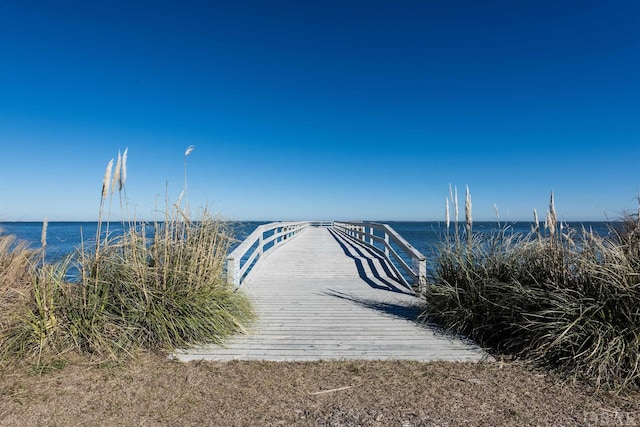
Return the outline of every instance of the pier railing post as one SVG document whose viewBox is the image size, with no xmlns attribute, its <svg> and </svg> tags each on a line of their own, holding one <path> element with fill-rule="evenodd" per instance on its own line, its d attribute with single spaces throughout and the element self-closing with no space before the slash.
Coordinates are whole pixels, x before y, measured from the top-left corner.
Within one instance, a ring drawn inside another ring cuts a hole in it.
<svg viewBox="0 0 640 427">
<path fill-rule="evenodd" d="M 309 222 L 275 222 L 258 226 L 248 237 L 237 246 L 227 258 L 227 283 L 234 285 L 237 289 L 243 283 L 246 277 L 253 268 L 255 264 L 265 257 L 268 253 L 289 241 L 308 226 Z"/>
<path fill-rule="evenodd" d="M 416 272 L 417 278 L 415 285 L 417 286 L 420 292 L 426 284 L 426 259 L 412 258 L 414 270 Z"/>
<path fill-rule="evenodd" d="M 389 235 L 385 230 L 384 235 L 384 239 L 385 243 L 384 252 L 386 257 L 389 258 L 389 245 L 390 247 L 389 240 Z"/>
<path fill-rule="evenodd" d="M 260 256 L 261 255 L 264 253 L 264 246 L 263 242 L 264 238 L 264 233 L 261 233 L 260 232 L 258 246 Z"/>
<path fill-rule="evenodd" d="M 240 260 L 232 257 L 227 258 L 227 283 L 237 288 L 240 284 L 240 279 L 239 275 L 240 267 Z"/>
</svg>

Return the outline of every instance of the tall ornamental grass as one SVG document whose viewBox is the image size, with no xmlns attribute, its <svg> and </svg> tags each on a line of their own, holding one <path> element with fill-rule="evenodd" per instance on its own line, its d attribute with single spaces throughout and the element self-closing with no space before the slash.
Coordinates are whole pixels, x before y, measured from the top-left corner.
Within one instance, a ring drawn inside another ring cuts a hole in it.
<svg viewBox="0 0 640 427">
<path fill-rule="evenodd" d="M 636 214 L 627 214 L 621 226 L 613 227 L 609 236 L 600 236 L 586 229 L 574 230 L 557 221 L 552 194 L 545 225 L 541 228 L 535 212 L 532 232 L 525 235 L 512 233 L 508 226 L 493 234 L 470 234 L 471 222 L 469 213 L 465 229 L 458 231 L 457 218 L 454 232 L 448 232 L 439 247 L 436 262 L 423 295 L 426 303 L 425 317 L 439 322 L 452 331 L 468 335 L 482 345 L 497 351 L 532 359 L 558 370 L 574 378 L 588 381 L 600 388 L 619 390 L 640 387 L 640 220 Z"/>
<path fill-rule="evenodd" d="M 57 357 L 70 351 L 92 355 L 100 359 L 122 360 L 140 349 L 167 350 L 205 343 L 221 343 L 232 334 L 242 332 L 254 317 L 251 304 L 243 293 L 235 291 L 226 281 L 225 262 L 232 237 L 224 222 L 205 210 L 197 219 L 192 219 L 180 202 L 167 206 L 163 220 L 150 223 L 123 221 L 119 232 L 110 231 L 110 212 L 116 188 L 122 201 L 126 176 L 126 151 L 124 156 L 118 156 L 115 172 L 110 161 L 104 176 L 100 197 L 99 223 L 95 241 L 87 241 L 74 253 L 62 261 L 51 265 L 41 263 L 37 268 L 26 267 L 33 263 L 23 262 L 25 286 L 11 277 L 8 281 L 23 298 L 9 309 L 0 328 L 0 355 L 3 359 Z M 78 280 L 68 281 L 69 271 L 77 271 Z M 28 252 L 21 250 L 16 254 L 27 258 Z M 0 302 L 6 306 L 9 298 L 5 297 Z M 0 245 L 0 258 L 6 255 Z M 43 247 L 47 236 L 43 230 Z"/>
<path fill-rule="evenodd" d="M 15 314 L 30 296 L 35 272 L 40 259 L 40 251 L 29 249 L 26 242 L 18 241 L 15 236 L 9 235 L 0 230 L 0 333 L 8 329 L 12 325 Z"/>
</svg>

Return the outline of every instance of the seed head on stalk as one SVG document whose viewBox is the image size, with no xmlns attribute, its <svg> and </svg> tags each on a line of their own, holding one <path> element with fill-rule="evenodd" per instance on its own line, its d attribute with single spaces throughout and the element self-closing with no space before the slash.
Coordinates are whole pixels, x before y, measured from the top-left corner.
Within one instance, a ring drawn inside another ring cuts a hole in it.
<svg viewBox="0 0 640 427">
<path fill-rule="evenodd" d="M 121 191 L 125 185 L 126 184 L 127 172 L 127 162 L 128 146 L 124 151 L 123 155 L 122 156 L 122 161 L 120 174 L 119 179 L 119 186 L 118 190 Z"/>
<path fill-rule="evenodd" d="M 551 238 L 555 235 L 557 223 L 557 218 L 554 203 L 554 195 L 551 191 L 549 206 L 549 210 L 547 214 L 546 226 L 549 230 Z"/>
<path fill-rule="evenodd" d="M 467 184 L 466 188 L 465 201 L 465 216 L 467 232 L 468 245 L 471 246 L 472 240 L 472 226 L 473 222 L 472 213 L 472 202 L 469 187 Z"/>
<path fill-rule="evenodd" d="M 45 249 L 47 245 L 47 241 L 46 239 L 47 235 L 48 221 L 46 216 L 43 221 L 41 236 L 42 256 L 42 263 L 44 267 L 45 255 Z"/>
<path fill-rule="evenodd" d="M 41 237 L 41 243 L 43 250 L 47 245 L 46 237 L 47 235 L 48 221 L 46 216 L 43 221 Z"/>
<path fill-rule="evenodd" d="M 189 145 L 185 151 L 184 156 L 184 186 L 183 190 L 178 198 L 177 203 L 178 209 L 180 209 L 181 202 L 183 195 L 185 198 L 185 210 L 188 216 L 189 206 L 187 200 L 187 157 L 194 151 L 195 147 L 194 145 Z"/>
<path fill-rule="evenodd" d="M 538 211 L 534 208 L 533 212 L 534 218 L 534 230 L 533 230 L 537 235 L 539 240 L 541 239 L 541 235 L 540 230 L 539 220 L 537 212 Z"/>
<path fill-rule="evenodd" d="M 109 187 L 110 183 L 113 164 L 113 159 L 111 159 L 107 165 L 103 179 L 102 186 L 100 206 L 98 220 L 96 235 L 96 257 L 98 256 L 98 252 L 100 245 L 100 234 L 102 226 L 102 220 L 104 209 L 104 203 L 109 193 Z"/>
<path fill-rule="evenodd" d="M 118 154 L 116 164 L 111 182 L 111 195 L 114 195 L 113 194 L 116 189 L 116 188 L 120 186 L 120 179 L 121 173 L 122 157 L 120 151 L 118 151 Z"/>
<path fill-rule="evenodd" d="M 103 179 L 101 196 L 103 201 L 108 196 L 109 192 L 109 187 L 110 183 L 113 164 L 113 159 L 111 159 L 107 165 Z"/>
<path fill-rule="evenodd" d="M 450 223 L 449 201 L 447 198 L 445 201 L 445 219 L 447 231 L 449 229 Z"/>
</svg>

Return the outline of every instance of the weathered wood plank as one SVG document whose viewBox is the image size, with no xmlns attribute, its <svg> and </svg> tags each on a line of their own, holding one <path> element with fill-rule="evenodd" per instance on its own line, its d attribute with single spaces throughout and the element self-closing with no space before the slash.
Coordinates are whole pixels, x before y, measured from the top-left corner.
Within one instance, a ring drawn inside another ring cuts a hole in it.
<svg viewBox="0 0 640 427">
<path fill-rule="evenodd" d="M 328 229 L 310 227 L 291 241 L 275 250 L 252 271 L 242 288 L 255 302 L 260 319 L 248 334 L 235 337 L 224 347 L 214 345 L 178 351 L 174 354 L 181 360 L 227 360 L 236 359 L 285 360 L 356 359 L 379 360 L 387 359 L 410 360 L 480 360 L 487 357 L 486 353 L 472 343 L 444 335 L 427 326 L 414 321 L 419 312 L 419 300 L 398 282 L 383 258 L 331 233 Z"/>
</svg>

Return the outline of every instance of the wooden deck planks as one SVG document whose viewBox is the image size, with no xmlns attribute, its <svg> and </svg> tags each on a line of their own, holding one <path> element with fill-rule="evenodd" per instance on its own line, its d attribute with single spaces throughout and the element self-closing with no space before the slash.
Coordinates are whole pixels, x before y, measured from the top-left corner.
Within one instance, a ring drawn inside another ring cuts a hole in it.
<svg viewBox="0 0 640 427">
<path fill-rule="evenodd" d="M 419 312 L 419 300 L 388 275 L 392 273 L 383 260 L 359 246 L 338 237 L 327 228 L 310 228 L 276 250 L 255 267 L 242 288 L 255 302 L 259 320 L 248 334 L 235 337 L 224 347 L 214 345 L 177 351 L 174 355 L 181 360 L 256 360 L 291 361 L 339 359 L 412 360 L 480 360 L 488 356 L 475 344 L 446 336 L 414 321 Z"/>
</svg>

